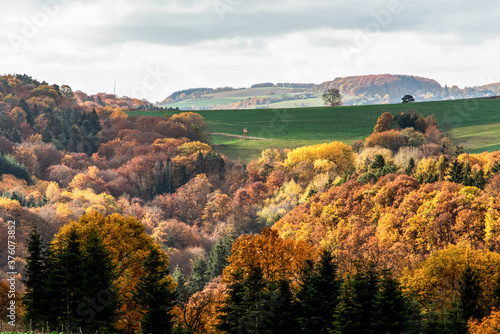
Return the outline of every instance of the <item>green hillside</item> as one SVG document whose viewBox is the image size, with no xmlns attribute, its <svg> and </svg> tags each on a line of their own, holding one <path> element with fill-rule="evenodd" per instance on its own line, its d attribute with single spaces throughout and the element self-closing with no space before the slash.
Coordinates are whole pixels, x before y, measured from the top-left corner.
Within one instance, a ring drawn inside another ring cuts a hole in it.
<svg viewBox="0 0 500 334">
<path fill-rule="evenodd" d="M 384 112 L 395 114 L 413 110 L 425 116 L 434 114 L 442 131 L 451 137 L 468 152 L 480 152 L 484 150 L 495 150 L 500 148 L 500 100 L 478 99 L 474 100 L 462 100 L 381 105 L 307 108 L 240 110 L 215 110 L 199 111 L 209 126 L 211 132 L 238 135 L 243 135 L 243 128 L 248 128 L 248 136 L 268 138 L 274 140 L 242 140 L 232 137 L 213 136 L 213 143 L 217 145 L 219 150 L 232 158 L 240 158 L 247 160 L 258 155 L 261 150 L 269 147 L 280 148 L 291 148 L 321 142 L 338 140 L 350 143 L 356 139 L 363 139 L 371 133 L 378 117 Z M 140 115 L 142 112 L 129 112 L 129 115 Z M 146 115 L 160 115 L 168 113 L 150 113 Z"/>
</svg>

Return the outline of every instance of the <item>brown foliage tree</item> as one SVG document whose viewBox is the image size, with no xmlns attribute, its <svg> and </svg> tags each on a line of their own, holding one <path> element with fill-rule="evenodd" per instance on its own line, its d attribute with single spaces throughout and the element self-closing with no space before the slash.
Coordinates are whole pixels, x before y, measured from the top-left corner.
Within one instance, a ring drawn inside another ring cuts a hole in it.
<svg viewBox="0 0 500 334">
<path fill-rule="evenodd" d="M 377 120 L 377 122 L 374 128 L 374 132 L 383 132 L 388 131 L 390 130 L 391 122 L 393 121 L 393 117 L 390 113 L 386 112 L 384 112 Z"/>
<path fill-rule="evenodd" d="M 395 152 L 401 147 L 405 145 L 405 140 L 403 136 L 396 130 L 392 129 L 392 130 L 381 132 L 376 132 L 367 137 L 365 141 L 365 147 L 373 147 L 378 146 L 389 149 Z"/>
</svg>

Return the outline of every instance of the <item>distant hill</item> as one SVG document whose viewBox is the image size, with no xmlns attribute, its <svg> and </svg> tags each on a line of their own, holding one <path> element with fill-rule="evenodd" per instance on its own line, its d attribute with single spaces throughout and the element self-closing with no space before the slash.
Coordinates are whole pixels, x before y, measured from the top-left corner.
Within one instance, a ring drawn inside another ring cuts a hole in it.
<svg viewBox="0 0 500 334">
<path fill-rule="evenodd" d="M 196 88 L 177 91 L 162 101 L 157 103 L 159 106 L 184 110 L 244 109 L 292 108 L 303 107 L 316 107 L 325 106 L 322 97 L 323 92 L 331 88 L 337 88 L 343 96 L 343 105 L 363 105 L 401 103 L 401 97 L 407 94 L 414 96 L 416 101 L 430 101 L 493 97 L 500 95 L 500 83 L 492 83 L 481 86 L 460 88 L 456 86 L 442 87 L 436 80 L 417 76 L 407 75 L 379 74 L 381 75 L 369 75 L 341 77 L 320 84 L 304 83 L 276 83 L 266 82 L 254 84 L 249 88 L 234 88 L 230 87 L 214 88 Z"/>
<path fill-rule="evenodd" d="M 416 76 L 383 74 L 381 75 L 374 75 L 352 76 L 334 79 L 333 81 L 328 81 L 314 87 L 312 91 L 319 92 L 323 92 L 330 88 L 335 88 L 339 89 L 341 94 L 346 95 L 361 96 L 359 95 L 372 96 L 378 95 L 383 96 L 388 94 L 392 97 L 400 97 L 407 94 L 414 95 L 419 95 L 429 93 L 436 94 L 441 93 L 443 89 L 439 83 L 435 80 Z"/>
</svg>

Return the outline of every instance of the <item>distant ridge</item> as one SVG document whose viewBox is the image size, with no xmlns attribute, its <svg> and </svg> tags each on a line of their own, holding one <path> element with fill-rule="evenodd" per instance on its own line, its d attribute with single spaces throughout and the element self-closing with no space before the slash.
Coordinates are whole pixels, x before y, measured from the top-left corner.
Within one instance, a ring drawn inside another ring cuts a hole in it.
<svg viewBox="0 0 500 334">
<path fill-rule="evenodd" d="M 319 107 L 325 105 L 322 97 L 323 93 L 330 88 L 337 88 L 343 96 L 343 105 L 393 104 L 401 102 L 401 97 L 405 95 L 412 95 L 418 102 L 427 101 L 449 100 L 473 98 L 485 98 L 500 96 L 500 83 L 490 83 L 480 86 L 459 88 L 455 85 L 442 87 L 436 80 L 419 76 L 395 74 L 375 74 L 373 75 L 365 75 L 340 77 L 319 84 L 305 83 L 279 83 L 265 82 L 257 83 L 245 88 L 222 87 L 218 88 L 194 88 L 177 91 L 162 101 L 157 102 L 157 106 L 187 110 L 243 109 L 249 108 L 254 109 L 308 107 Z"/>
<path fill-rule="evenodd" d="M 436 80 L 416 76 L 406 75 L 400 75 L 382 74 L 380 75 L 373 75 L 351 76 L 341 78 L 337 78 L 332 81 L 328 81 L 314 87 L 312 91 L 319 92 L 325 91 L 330 88 L 335 88 L 339 89 L 341 94 L 346 95 L 358 96 L 360 95 L 373 96 L 377 94 L 383 96 L 387 94 L 394 97 L 399 97 L 406 94 L 417 95 L 428 93 L 436 94 L 442 92 L 443 88 Z"/>
</svg>

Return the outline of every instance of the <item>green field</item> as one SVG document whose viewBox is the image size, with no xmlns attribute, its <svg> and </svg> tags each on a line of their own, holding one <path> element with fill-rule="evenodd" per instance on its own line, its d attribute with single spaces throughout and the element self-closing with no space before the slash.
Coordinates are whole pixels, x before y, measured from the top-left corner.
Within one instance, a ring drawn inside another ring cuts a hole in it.
<svg viewBox="0 0 500 334">
<path fill-rule="evenodd" d="M 241 140 L 229 137 L 214 136 L 213 141 L 219 151 L 234 159 L 240 158 L 246 161 L 257 156 L 264 148 L 294 148 L 299 146 L 337 140 L 349 143 L 356 139 L 363 139 L 371 133 L 378 117 L 384 112 L 395 114 L 414 110 L 425 116 L 435 114 L 441 131 L 453 138 L 456 143 L 462 146 L 469 152 L 490 151 L 500 149 L 500 100 L 477 99 L 479 100 L 463 100 L 381 105 L 307 108 L 283 109 L 231 110 L 215 110 L 199 111 L 209 126 L 210 132 L 242 135 L 244 127 L 248 129 L 248 135 L 272 139 L 268 141 L 254 140 Z M 129 112 L 129 115 L 138 115 L 159 116 L 170 113 L 162 112 Z"/>
</svg>

